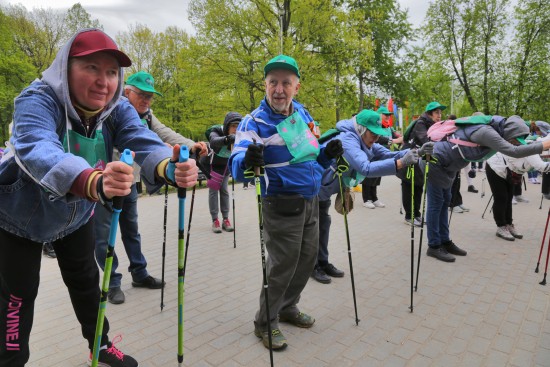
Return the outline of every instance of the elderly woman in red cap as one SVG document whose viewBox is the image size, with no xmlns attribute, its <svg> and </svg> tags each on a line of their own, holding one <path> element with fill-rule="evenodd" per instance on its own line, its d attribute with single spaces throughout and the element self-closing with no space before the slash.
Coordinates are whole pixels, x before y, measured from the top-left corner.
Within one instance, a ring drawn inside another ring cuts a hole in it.
<svg viewBox="0 0 550 367">
<path fill-rule="evenodd" d="M 0 164 L 0 339 L 0 366 L 21 367 L 29 360 L 29 339 L 33 320 L 34 304 L 38 290 L 42 242 L 51 242 L 55 249 L 61 273 L 84 337 L 92 351 L 100 296 L 98 268 L 94 258 L 94 232 L 91 218 L 97 201 L 107 206 L 113 197 L 128 195 L 133 181 L 133 168 L 121 162 L 110 162 L 114 146 L 120 150 L 127 148 L 135 152 L 135 160 L 142 168 L 142 176 L 151 193 L 167 182 L 184 188 L 196 185 L 197 171 L 195 161 L 174 164 L 179 154 L 179 145 L 170 150 L 153 132 L 142 128 L 138 114 L 128 101 L 122 98 L 123 68 L 130 66 L 131 62 L 110 37 L 98 29 L 87 29 L 78 32 L 58 53 L 51 66 L 15 99 L 13 134 Z M 99 361 L 102 366 L 131 367 L 139 365 L 134 358 L 119 351 L 108 339 L 109 324 L 105 318 Z"/>
</svg>

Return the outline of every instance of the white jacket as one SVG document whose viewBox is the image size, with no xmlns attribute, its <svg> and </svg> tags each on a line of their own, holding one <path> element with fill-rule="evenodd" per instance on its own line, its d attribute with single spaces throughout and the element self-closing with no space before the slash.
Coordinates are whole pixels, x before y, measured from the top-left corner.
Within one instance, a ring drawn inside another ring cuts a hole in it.
<svg viewBox="0 0 550 367">
<path fill-rule="evenodd" d="M 508 168 L 519 175 L 534 169 L 543 173 L 550 172 L 550 162 L 544 162 L 540 156 L 541 155 L 533 155 L 522 158 L 514 158 L 497 153 L 486 161 L 492 169 L 502 178 L 506 178 L 507 174 L 506 168 Z"/>
</svg>

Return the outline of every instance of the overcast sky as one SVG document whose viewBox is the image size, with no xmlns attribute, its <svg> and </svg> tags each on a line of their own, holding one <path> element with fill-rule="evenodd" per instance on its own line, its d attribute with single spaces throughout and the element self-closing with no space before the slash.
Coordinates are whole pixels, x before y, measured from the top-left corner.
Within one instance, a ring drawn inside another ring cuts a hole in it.
<svg viewBox="0 0 550 367">
<path fill-rule="evenodd" d="M 93 19 L 98 19 L 108 34 L 114 37 L 118 32 L 127 31 L 129 25 L 137 23 L 146 24 L 151 30 L 159 32 L 164 31 L 166 27 L 174 25 L 193 34 L 192 26 L 188 20 L 187 11 L 189 0 L 156 0 L 152 1 L 136 0 L 80 0 L 81 5 L 90 13 Z M 35 0 L 0 0 L 1 5 L 22 3 L 29 11 L 36 7 L 50 7 L 56 9 L 66 10 L 79 1 L 71 0 L 57 0 L 53 1 Z M 404 8 L 408 8 L 411 23 L 415 26 L 419 26 L 423 19 L 429 4 L 428 0 L 398 0 Z"/>
</svg>

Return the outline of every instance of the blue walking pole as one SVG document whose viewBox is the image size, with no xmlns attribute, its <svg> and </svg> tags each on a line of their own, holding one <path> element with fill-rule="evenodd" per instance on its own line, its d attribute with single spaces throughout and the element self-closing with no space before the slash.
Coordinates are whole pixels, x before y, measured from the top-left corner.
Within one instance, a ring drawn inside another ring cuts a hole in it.
<svg viewBox="0 0 550 367">
<path fill-rule="evenodd" d="M 184 298 L 184 259 L 185 255 L 184 226 L 185 205 L 186 195 L 186 189 L 178 187 L 178 200 L 179 204 L 178 227 L 178 353 L 177 358 L 179 367 L 183 362 L 184 355 L 183 346 L 183 341 L 184 312 L 183 308 Z M 186 162 L 189 158 L 189 149 L 185 146 L 181 146 L 180 149 L 179 162 Z"/>
<path fill-rule="evenodd" d="M 110 280 L 114 250 L 119 219 L 121 211 L 122 211 L 123 197 L 113 197 L 113 207 L 107 251 L 101 290 L 101 295 L 96 326 L 91 367 L 97 367 L 101 341 L 103 332 L 104 319 Z M 125 149 L 121 156 L 120 160 L 129 165 L 133 165 L 133 159 L 131 151 L 129 149 Z"/>
</svg>

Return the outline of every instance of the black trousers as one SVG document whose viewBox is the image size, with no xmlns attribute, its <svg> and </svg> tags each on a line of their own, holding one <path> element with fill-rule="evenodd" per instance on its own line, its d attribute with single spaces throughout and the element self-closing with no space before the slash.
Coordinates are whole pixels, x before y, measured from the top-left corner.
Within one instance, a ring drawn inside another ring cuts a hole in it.
<svg viewBox="0 0 550 367">
<path fill-rule="evenodd" d="M 370 200 L 374 202 L 378 200 L 377 193 L 377 186 L 380 185 L 381 179 L 381 177 L 377 177 L 375 178 L 365 178 L 362 183 L 362 196 L 363 202 L 368 202 L 366 201 Z"/>
<path fill-rule="evenodd" d="M 497 226 L 499 227 L 512 224 L 513 220 L 512 215 L 512 207 L 513 209 L 512 201 L 514 194 L 514 186 L 511 181 L 512 180 L 505 179 L 496 174 L 489 164 L 486 163 L 486 175 L 493 197 L 493 203 L 492 207 L 493 211 L 493 216 Z"/>
<path fill-rule="evenodd" d="M 402 180 L 401 186 L 402 190 L 402 201 L 403 207 L 405 211 L 405 219 L 411 219 L 411 192 L 412 186 L 409 182 Z M 417 218 L 421 216 L 420 209 L 421 211 L 421 205 L 423 190 L 423 185 L 414 185 L 414 218 Z"/>
<path fill-rule="evenodd" d="M 460 170 L 455 177 L 451 189 L 451 200 L 449 206 L 450 207 L 452 208 L 463 204 L 463 201 L 462 196 L 460 192 L 461 183 L 461 179 Z"/>
<path fill-rule="evenodd" d="M 23 367 L 29 359 L 29 338 L 33 322 L 34 306 L 38 291 L 42 251 L 42 244 L 12 234 L 0 229 L 0 367 Z M 87 341 L 90 351 L 93 346 L 100 296 L 98 267 L 94 255 L 95 240 L 92 220 L 85 225 L 67 236 L 52 243 L 54 247 L 62 277 L 68 291 L 75 314 L 81 326 L 82 334 Z M 109 322 L 105 319 L 101 345 L 108 344 Z M 68 300 L 60 299 L 60 303 Z"/>
</svg>

